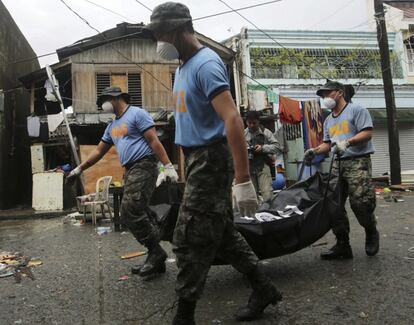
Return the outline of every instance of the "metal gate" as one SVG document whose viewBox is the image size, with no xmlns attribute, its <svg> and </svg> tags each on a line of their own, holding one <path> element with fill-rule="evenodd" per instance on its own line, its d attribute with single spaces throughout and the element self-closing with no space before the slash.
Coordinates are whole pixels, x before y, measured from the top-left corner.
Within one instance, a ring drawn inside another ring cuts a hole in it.
<svg viewBox="0 0 414 325">
<path fill-rule="evenodd" d="M 375 149 L 375 153 L 372 157 L 373 176 L 379 176 L 390 171 L 390 161 L 388 143 L 388 134 L 386 125 L 382 124 L 374 126 L 373 138 L 373 142 Z M 401 170 L 414 170 L 414 123 L 399 123 L 400 156 L 401 164 Z"/>
</svg>

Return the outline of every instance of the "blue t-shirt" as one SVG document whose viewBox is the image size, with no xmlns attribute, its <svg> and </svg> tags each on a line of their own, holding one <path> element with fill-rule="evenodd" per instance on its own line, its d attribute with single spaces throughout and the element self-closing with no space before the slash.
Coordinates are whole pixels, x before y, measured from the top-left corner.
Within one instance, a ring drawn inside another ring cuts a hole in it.
<svg viewBox="0 0 414 325">
<path fill-rule="evenodd" d="M 114 144 L 116 148 L 122 166 L 139 160 L 145 157 L 154 154 L 143 135 L 145 131 L 154 126 L 154 122 L 149 113 L 139 107 L 129 106 L 125 112 L 110 123 L 103 134 L 102 141 L 109 144 Z"/>
<path fill-rule="evenodd" d="M 220 58 L 215 52 L 208 48 L 201 48 L 197 53 L 181 66 L 176 71 L 174 86 L 175 118 L 176 124 L 175 143 L 185 147 L 205 146 L 225 137 L 224 123 L 212 106 L 211 101 L 214 97 L 223 91 L 230 90 L 227 72 L 224 64 Z"/>
<path fill-rule="evenodd" d="M 326 119 L 324 123 L 324 142 L 336 142 L 348 139 L 365 129 L 372 129 L 373 125 L 371 117 L 368 110 L 359 105 L 352 103 L 348 103 L 347 105 L 338 116 L 335 116 L 331 113 Z M 371 139 L 370 141 L 361 144 L 348 147 L 342 158 L 359 156 L 367 154 L 371 154 L 375 152 Z"/>
</svg>

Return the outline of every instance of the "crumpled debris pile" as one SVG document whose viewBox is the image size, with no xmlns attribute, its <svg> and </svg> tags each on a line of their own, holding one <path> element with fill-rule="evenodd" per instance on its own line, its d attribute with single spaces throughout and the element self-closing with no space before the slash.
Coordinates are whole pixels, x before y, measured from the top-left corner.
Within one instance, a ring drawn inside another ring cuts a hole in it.
<svg viewBox="0 0 414 325">
<path fill-rule="evenodd" d="M 63 224 L 70 224 L 76 226 L 80 226 L 84 225 L 84 222 L 82 218 L 83 216 L 84 215 L 78 212 L 74 212 L 63 217 Z"/>
<path fill-rule="evenodd" d="M 3 278 L 11 276 L 15 276 L 16 283 L 20 283 L 23 277 L 27 277 L 34 281 L 35 278 L 31 270 L 31 268 L 42 265 L 42 261 L 38 258 L 31 258 L 24 255 L 18 252 L 4 252 L 0 252 L 0 278 Z"/>
</svg>

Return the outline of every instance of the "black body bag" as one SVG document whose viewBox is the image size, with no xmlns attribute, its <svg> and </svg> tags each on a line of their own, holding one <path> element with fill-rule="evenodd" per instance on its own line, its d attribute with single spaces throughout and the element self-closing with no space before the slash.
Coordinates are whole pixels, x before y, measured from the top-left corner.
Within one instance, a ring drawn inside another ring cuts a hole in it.
<svg viewBox="0 0 414 325">
<path fill-rule="evenodd" d="M 266 259 L 292 253 L 311 245 L 326 234 L 331 228 L 332 220 L 338 212 L 342 214 L 339 178 L 317 173 L 305 180 L 299 182 L 280 192 L 269 201 L 259 207 L 258 212 L 267 212 L 277 216 L 279 211 L 284 211 L 287 205 L 296 206 L 303 214 L 294 213 L 288 217 L 272 221 L 262 222 L 241 218 L 237 212 L 234 217 L 235 227 L 245 238 L 253 250 L 260 259 Z M 179 210 L 179 202 L 182 196 L 182 189 L 178 190 L 174 184 L 168 184 L 164 190 L 164 197 L 170 200 L 164 204 L 150 207 L 155 213 L 162 240 L 171 241 Z M 214 264 L 223 264 L 220 260 Z M 163 190 L 160 187 L 157 191 Z"/>
<path fill-rule="evenodd" d="M 329 176 L 320 174 L 319 172 L 305 180 L 297 183 L 287 189 L 282 191 L 267 203 L 264 203 L 259 207 L 258 212 L 267 212 L 273 215 L 278 215 L 278 211 L 284 211 L 287 205 L 295 206 L 304 214 L 298 214 L 294 213 L 290 216 L 285 218 L 272 221 L 264 222 L 253 221 L 240 218 L 240 215 L 235 215 L 235 224 L 236 228 L 245 238 L 253 250 L 260 259 L 264 259 L 276 257 L 287 254 L 293 253 L 310 245 L 325 235 L 331 229 L 332 219 L 338 213 L 342 213 L 340 206 L 340 196 L 338 182 L 338 178 L 333 178 L 329 179 Z"/>
</svg>

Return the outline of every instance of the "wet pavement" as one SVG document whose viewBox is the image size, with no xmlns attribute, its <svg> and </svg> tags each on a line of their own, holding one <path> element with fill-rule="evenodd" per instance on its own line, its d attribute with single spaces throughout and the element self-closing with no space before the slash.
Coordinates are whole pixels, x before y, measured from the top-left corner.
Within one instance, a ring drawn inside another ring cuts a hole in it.
<svg viewBox="0 0 414 325">
<path fill-rule="evenodd" d="M 76 226 L 63 223 L 60 217 L 52 220 L 0 221 L 0 251 L 18 251 L 28 256 L 40 258 L 44 264 L 32 269 L 35 279 L 23 278 L 21 283 L 17 284 L 13 277 L 0 278 L 0 324 L 144 324 L 157 325 L 170 324 L 175 310 L 169 310 L 175 300 L 174 283 L 177 270 L 170 244 L 162 243 L 169 253 L 167 273 L 149 281 L 145 281 L 138 276 L 129 274 L 130 266 L 145 261 L 145 256 L 121 261 L 120 256 L 126 253 L 144 250 L 129 233 L 110 233 L 99 237 L 92 225 Z M 277 306 L 266 309 L 263 318 L 250 324 L 414 324 L 414 259 L 409 259 L 408 249 L 414 245 L 414 196 L 408 193 L 404 197 L 405 202 L 387 202 L 379 197 L 377 208 L 378 223 L 381 234 L 381 250 L 377 257 L 369 258 L 364 253 L 364 233 L 351 212 L 351 241 L 355 259 L 347 261 L 320 261 L 319 253 L 334 243 L 330 233 L 313 246 L 291 255 L 264 261 L 266 272 L 284 294 L 284 300 Z M 248 324 L 235 322 L 232 315 L 235 310 L 246 302 L 250 292 L 247 282 L 239 273 L 228 266 L 214 266 L 210 271 L 203 297 L 197 306 L 196 319 L 198 325 L 217 324 Z M 118 279 L 126 274 L 129 278 L 122 281 Z"/>
</svg>

